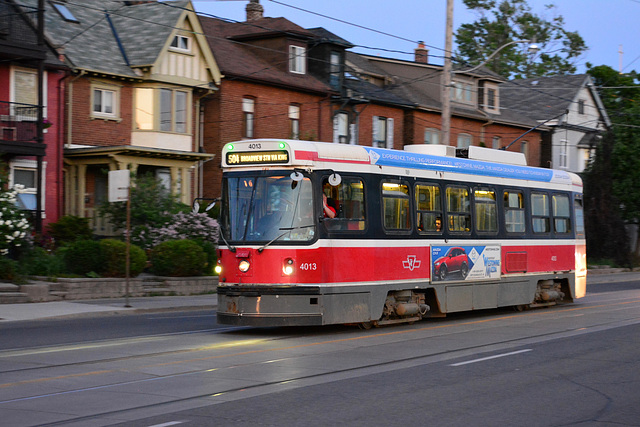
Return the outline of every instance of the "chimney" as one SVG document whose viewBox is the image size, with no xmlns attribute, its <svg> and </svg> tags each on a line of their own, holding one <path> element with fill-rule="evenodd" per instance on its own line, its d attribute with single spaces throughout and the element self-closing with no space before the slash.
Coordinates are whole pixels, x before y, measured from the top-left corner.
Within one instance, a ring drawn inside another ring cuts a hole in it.
<svg viewBox="0 0 640 427">
<path fill-rule="evenodd" d="M 259 0 L 250 0 L 246 7 L 246 21 L 252 21 L 257 20 L 263 18 L 264 7 L 260 5 Z"/>
<path fill-rule="evenodd" d="M 428 62 L 428 49 L 425 48 L 425 45 L 423 41 L 419 41 L 418 46 L 415 50 L 415 62 L 419 63 L 423 63 L 427 64 Z"/>
</svg>

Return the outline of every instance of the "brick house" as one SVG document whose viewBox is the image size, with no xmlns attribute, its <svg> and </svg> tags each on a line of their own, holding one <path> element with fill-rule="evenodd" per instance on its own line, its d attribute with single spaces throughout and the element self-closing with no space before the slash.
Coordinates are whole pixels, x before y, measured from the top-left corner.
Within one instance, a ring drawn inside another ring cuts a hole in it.
<svg viewBox="0 0 640 427">
<path fill-rule="evenodd" d="M 190 1 L 110 1 L 88 0 L 81 2 L 47 2 L 45 8 L 47 35 L 52 45 L 58 49 L 71 70 L 61 89 L 64 98 L 65 120 L 61 125 L 64 142 L 64 213 L 90 218 L 95 234 L 108 236 L 112 231 L 97 213 L 97 207 L 108 198 L 108 170 L 128 169 L 135 174 L 153 174 L 183 202 L 189 204 L 198 193 L 202 163 L 215 156 L 204 152 L 200 133 L 202 100 L 213 93 L 220 81 L 220 74 Z M 28 7 L 37 0 L 15 0 Z"/>
<path fill-rule="evenodd" d="M 18 197 L 18 203 L 21 208 L 31 212 L 36 232 L 40 233 L 48 223 L 57 221 L 62 211 L 62 146 L 61 141 L 62 105 L 59 91 L 66 73 L 64 64 L 59 60 L 55 51 L 44 37 L 44 22 L 38 20 L 38 3 L 29 8 L 20 8 L 12 1 L 0 2 L 0 155 L 8 167 L 9 186 L 20 185 L 24 187 Z"/>
<path fill-rule="evenodd" d="M 322 28 L 305 29 L 283 18 L 263 17 L 263 7 L 256 1 L 252 1 L 246 6 L 247 18 L 245 22 L 233 23 L 200 15 L 202 26 L 223 76 L 219 91 L 205 100 L 204 139 L 206 152 L 220 153 L 223 144 L 241 139 L 260 138 L 300 139 L 401 148 L 404 109 L 410 106 L 405 101 L 390 93 L 382 93 L 373 86 L 360 81 L 371 92 L 365 97 L 363 89 L 356 95 L 344 76 L 346 52 L 353 45 Z M 220 195 L 221 173 L 219 162 L 210 162 L 205 165 L 203 194 L 207 197 L 216 197 Z"/>
</svg>

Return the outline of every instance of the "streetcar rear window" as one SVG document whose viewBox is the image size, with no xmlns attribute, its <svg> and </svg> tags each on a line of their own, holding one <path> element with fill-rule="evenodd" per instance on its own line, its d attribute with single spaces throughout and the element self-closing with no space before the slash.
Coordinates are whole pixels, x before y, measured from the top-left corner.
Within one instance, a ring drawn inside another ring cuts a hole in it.
<svg viewBox="0 0 640 427">
<path fill-rule="evenodd" d="M 548 195 L 543 193 L 531 193 L 531 204 L 533 227 L 534 233 L 548 233 L 550 230 L 549 208 Z"/>
<path fill-rule="evenodd" d="M 568 195 L 553 195 L 552 199 L 553 203 L 554 229 L 556 233 L 567 233 L 571 232 L 570 203 Z"/>
</svg>

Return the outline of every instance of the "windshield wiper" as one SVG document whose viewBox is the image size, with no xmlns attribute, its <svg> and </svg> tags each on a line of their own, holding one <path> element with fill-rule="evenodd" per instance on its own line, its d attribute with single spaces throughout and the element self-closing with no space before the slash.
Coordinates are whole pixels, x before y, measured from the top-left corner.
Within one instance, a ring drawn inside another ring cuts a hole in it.
<svg viewBox="0 0 640 427">
<path fill-rule="evenodd" d="M 236 248 L 236 247 L 229 244 L 226 240 L 224 236 L 224 231 L 221 223 L 220 225 L 220 233 L 219 235 L 232 253 L 235 253 L 237 249 Z"/>
<path fill-rule="evenodd" d="M 314 223 L 309 225 L 306 225 L 294 227 L 283 228 L 279 228 L 279 230 L 285 230 L 285 232 L 279 235 L 261 247 L 257 249 L 258 253 L 260 253 L 268 246 L 275 241 L 279 239 L 288 233 L 293 230 L 312 227 L 315 227 Z"/>
</svg>

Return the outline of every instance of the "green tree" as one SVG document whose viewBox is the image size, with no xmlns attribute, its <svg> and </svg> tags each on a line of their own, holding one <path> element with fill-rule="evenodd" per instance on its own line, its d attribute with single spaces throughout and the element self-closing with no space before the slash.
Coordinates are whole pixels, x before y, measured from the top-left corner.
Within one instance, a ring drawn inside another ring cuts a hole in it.
<svg viewBox="0 0 640 427">
<path fill-rule="evenodd" d="M 601 66 L 593 67 L 588 63 L 588 72 L 593 78 L 599 90 L 600 96 L 612 122 L 612 130 L 607 137 L 614 141 L 611 148 L 611 159 L 610 164 L 611 184 L 610 188 L 615 205 L 623 219 L 628 223 L 637 225 L 640 221 L 640 163 L 640 86 L 639 75 L 635 71 L 625 74 L 621 74 L 608 66 Z M 640 260 L 640 227 L 638 227 L 638 238 L 633 249 L 636 260 Z M 599 160 L 596 154 L 596 163 Z"/>
<path fill-rule="evenodd" d="M 519 78 L 571 74 L 576 72 L 575 61 L 587 48 L 581 36 L 576 32 L 567 31 L 564 27 L 565 23 L 561 15 L 555 16 L 549 20 L 533 13 L 526 0 L 462 0 L 468 9 L 474 10 L 479 17 L 475 22 L 461 25 L 455 35 L 457 46 L 456 59 L 466 65 L 478 65 L 507 43 L 523 40 L 535 40 L 541 51 L 532 58 L 528 51 L 528 44 L 520 43 L 509 46 L 499 51 L 485 66 L 506 78 Z M 554 5 L 548 5 L 546 10 L 553 11 Z"/>
</svg>

